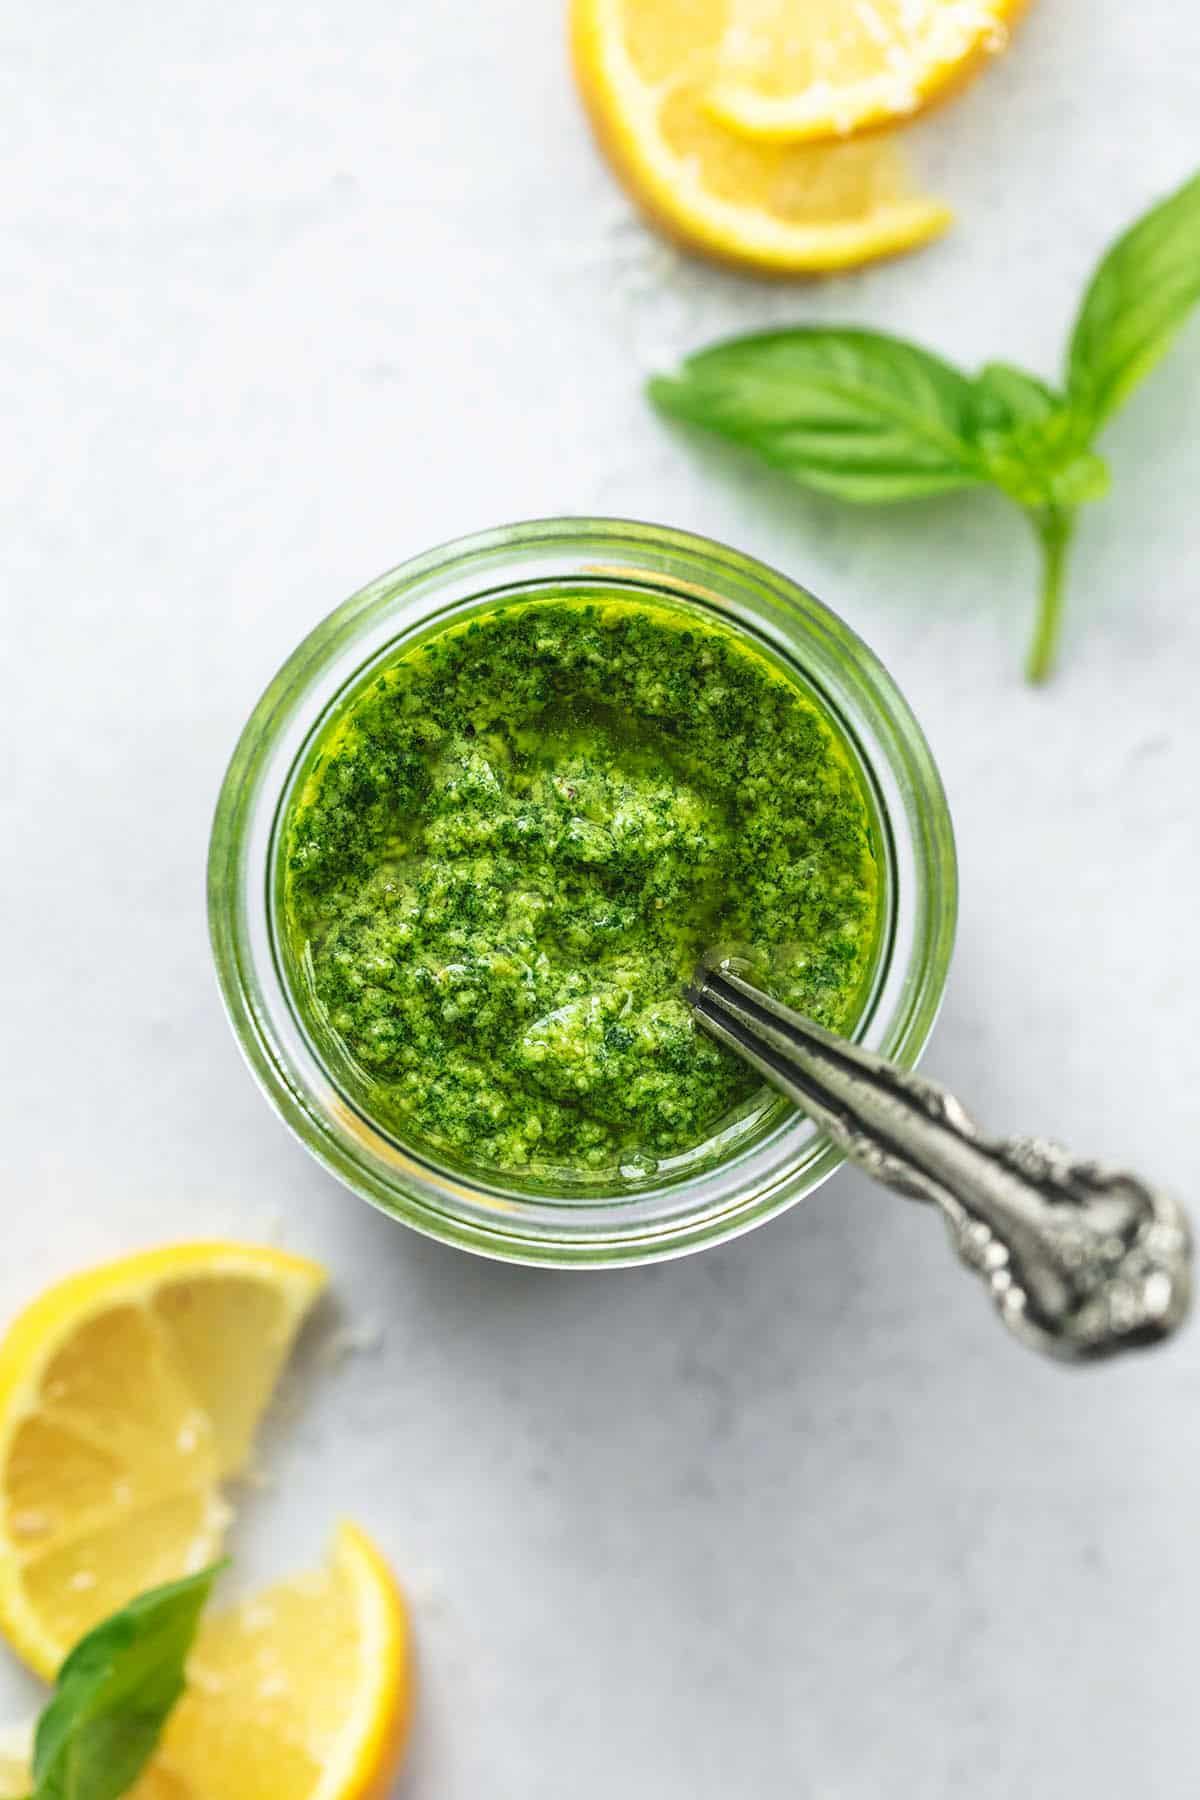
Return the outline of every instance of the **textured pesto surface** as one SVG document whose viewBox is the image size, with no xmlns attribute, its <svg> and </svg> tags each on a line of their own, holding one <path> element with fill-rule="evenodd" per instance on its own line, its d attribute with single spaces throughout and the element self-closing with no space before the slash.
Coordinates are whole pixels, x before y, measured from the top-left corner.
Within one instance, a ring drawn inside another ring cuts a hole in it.
<svg viewBox="0 0 1200 1800">
<path fill-rule="evenodd" d="M 287 940 L 318 1036 L 336 1033 L 367 1112 L 402 1135 L 494 1170 L 606 1171 L 634 1156 L 657 1158 L 696 1147 L 758 1084 L 744 1067 L 695 1028 L 680 991 L 704 950 L 735 943 L 778 996 L 832 1028 L 851 1023 L 871 960 L 878 893 L 864 801 L 840 746 L 816 709 L 730 632 L 628 602 L 565 600 L 515 604 L 408 651 L 383 671 L 330 730 L 287 826 Z"/>
</svg>

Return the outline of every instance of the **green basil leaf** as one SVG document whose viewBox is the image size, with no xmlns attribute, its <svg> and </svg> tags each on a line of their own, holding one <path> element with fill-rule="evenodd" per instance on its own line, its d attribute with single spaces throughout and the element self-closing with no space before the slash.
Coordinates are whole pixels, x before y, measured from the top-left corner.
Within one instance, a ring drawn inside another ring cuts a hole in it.
<svg viewBox="0 0 1200 1800">
<path fill-rule="evenodd" d="M 722 343 L 689 358 L 675 376 L 654 378 L 647 389 L 653 402 L 665 414 L 706 429 L 747 448 L 807 487 L 858 503 L 891 502 L 972 487 L 987 479 L 973 440 L 974 395 L 971 381 L 948 363 L 917 346 L 873 331 L 802 328 L 754 335 Z"/>
<path fill-rule="evenodd" d="M 1071 401 L 1094 435 L 1163 355 L 1194 304 L 1200 299 L 1200 173 L 1150 211 L 1111 246 L 1098 267 L 1083 300 L 1068 352 L 1068 391 Z"/>
<path fill-rule="evenodd" d="M 1030 393 L 1026 422 L 1015 422 L 1015 412 L 1008 413 L 1014 422 L 1006 428 L 980 425 L 977 438 L 989 479 L 1013 500 L 1027 508 L 1071 508 L 1102 497 L 1110 490 L 1109 466 L 1081 440 L 1079 421 L 1072 408 L 1044 390 L 1050 403 L 1048 409 Z"/>
<path fill-rule="evenodd" d="M 154 1750 L 168 1715 L 185 1687 L 185 1666 L 200 1616 L 217 1572 L 215 1567 L 144 1594 L 90 1632 L 67 1657 L 58 1676 L 55 1694 L 41 1717 L 36 1734 L 33 1769 L 35 1788 L 30 1800 L 117 1800 L 131 1788 Z"/>
<path fill-rule="evenodd" d="M 1105 498 L 1111 490 L 1111 473 L 1108 463 L 1096 453 L 1084 450 L 1077 452 L 1052 471 L 1050 476 L 1051 502 L 1054 507 L 1066 510 Z"/>
<path fill-rule="evenodd" d="M 1041 424 L 1063 406 L 1063 399 L 1044 383 L 1019 368 L 1002 363 L 991 363 L 982 369 L 973 382 L 976 430 L 1012 431 L 1024 426 Z"/>
</svg>

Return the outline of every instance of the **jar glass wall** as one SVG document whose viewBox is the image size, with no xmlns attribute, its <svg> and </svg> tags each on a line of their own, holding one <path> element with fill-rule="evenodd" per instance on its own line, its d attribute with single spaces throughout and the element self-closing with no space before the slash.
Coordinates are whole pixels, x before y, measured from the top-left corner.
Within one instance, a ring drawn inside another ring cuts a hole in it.
<svg viewBox="0 0 1200 1800">
<path fill-rule="evenodd" d="M 439 548 L 396 569 L 345 602 L 298 647 L 259 702 L 236 748 L 218 803 L 209 859 L 209 924 L 223 995 L 240 1045 L 267 1096 L 313 1154 L 357 1193 L 416 1228 L 463 1247 L 512 1260 L 567 1265 L 616 1264 L 672 1255 L 732 1236 L 789 1205 L 823 1181 L 843 1159 L 809 1121 L 763 1091 L 694 1152 L 600 1179 L 490 1176 L 403 1143 L 368 1117 L 306 1025 L 282 945 L 283 828 L 297 777 L 318 734 L 380 663 L 430 633 L 502 604 L 596 591 L 720 620 L 740 632 L 814 699 L 840 732 L 868 800 L 883 892 L 881 931 L 855 1038 L 908 1067 L 916 1062 L 936 1016 L 950 959 L 957 907 L 953 836 L 940 781 L 918 724 L 884 669 L 841 620 L 780 574 L 724 546 L 659 527 L 616 521 L 563 519 L 502 528 Z"/>
</svg>

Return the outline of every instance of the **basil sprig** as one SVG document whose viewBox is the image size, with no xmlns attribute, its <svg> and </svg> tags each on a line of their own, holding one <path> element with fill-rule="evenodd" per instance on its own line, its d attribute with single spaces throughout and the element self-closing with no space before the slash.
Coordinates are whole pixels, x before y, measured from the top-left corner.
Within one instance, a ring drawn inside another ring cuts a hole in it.
<svg viewBox="0 0 1200 1800">
<path fill-rule="evenodd" d="M 1109 492 L 1109 468 L 1093 447 L 1098 435 L 1140 380 L 1159 362 L 1200 293 L 1200 173 L 1129 228 L 1105 253 L 1086 291 L 1070 339 L 1062 385 L 1055 389 L 1010 364 L 993 363 L 971 377 L 919 345 L 864 329 L 803 328 L 765 332 L 716 344 L 686 360 L 677 374 L 653 378 L 648 393 L 660 411 L 740 444 L 807 487 L 857 504 L 883 504 L 991 485 L 1024 509 L 1040 542 L 1043 561 L 1041 600 L 1026 673 L 1040 682 L 1052 671 L 1060 628 L 1066 563 L 1079 507 Z"/>
<path fill-rule="evenodd" d="M 33 1764 L 34 1791 L 29 1800 L 117 1800 L 131 1789 L 155 1749 L 165 1723 L 185 1684 L 185 1664 L 218 1566 L 144 1594 L 84 1637 L 62 1664 L 54 1693 L 37 1726 Z"/>
</svg>

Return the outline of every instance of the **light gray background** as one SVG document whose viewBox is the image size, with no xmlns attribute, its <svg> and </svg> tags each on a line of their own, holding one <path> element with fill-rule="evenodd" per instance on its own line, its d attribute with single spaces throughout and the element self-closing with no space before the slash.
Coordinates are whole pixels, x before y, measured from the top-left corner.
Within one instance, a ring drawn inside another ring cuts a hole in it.
<svg viewBox="0 0 1200 1800">
<path fill-rule="evenodd" d="M 313 1557 L 343 1508 L 375 1530 L 412 1587 L 423 1683 L 408 1800 L 878 1800 L 1191 1796 L 1196 1786 L 1200 1335 L 1149 1359 L 1079 1376 L 1045 1367 L 1004 1340 L 928 1218 L 844 1175 L 774 1226 L 699 1259 L 635 1273 L 581 1277 L 492 1267 L 422 1241 L 360 1205 L 306 1159 L 252 1088 L 220 1012 L 206 947 L 202 872 L 210 810 L 232 742 L 261 688 L 303 631 L 377 571 L 448 535 L 525 515 L 601 511 L 660 519 L 726 538 L 807 580 L 869 639 L 909 693 L 943 767 L 960 835 L 964 905 L 954 977 L 929 1059 L 998 1128 L 1046 1129 L 1196 1193 L 1199 606 L 1200 329 L 1110 431 L 1116 496 L 1088 518 L 1078 549 L 1063 677 L 1045 694 L 1020 683 L 1034 562 L 1020 521 L 984 497 L 868 516 L 803 497 L 775 478 L 669 435 L 639 398 L 641 374 L 717 333 L 778 320 L 866 321 L 917 334 L 970 363 L 1002 355 L 1051 375 L 1081 282 L 1106 238 L 1198 160 L 1200 11 L 1177 0 L 1039 0 L 1009 58 L 918 138 L 930 178 L 962 209 L 955 235 L 914 259 L 818 285 L 768 286 L 680 261 L 642 229 L 593 150 L 566 70 L 559 0 L 479 0 L 455 9 L 398 0 L 218 0 L 182 7 L 23 1 L 0 19 L 3 612 L 3 1313 L 76 1264 L 176 1235 L 265 1233 L 330 1261 L 344 1307 L 384 1331 L 379 1348 L 313 1368 L 269 1459 L 278 1486 L 248 1503 L 234 1539 L 243 1580 Z M 32 1687 L 3 1668 L 0 1717 L 28 1705 Z"/>
</svg>

